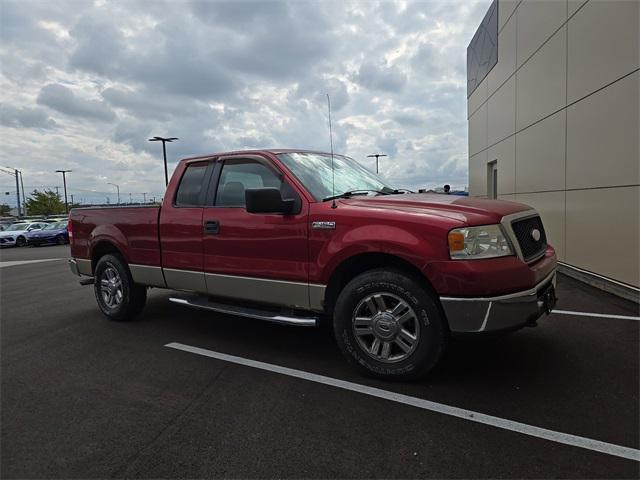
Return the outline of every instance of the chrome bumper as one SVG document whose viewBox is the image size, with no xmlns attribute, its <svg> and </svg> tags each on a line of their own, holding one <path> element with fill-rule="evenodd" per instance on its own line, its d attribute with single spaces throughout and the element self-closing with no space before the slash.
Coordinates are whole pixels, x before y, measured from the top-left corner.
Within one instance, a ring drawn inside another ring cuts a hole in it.
<svg viewBox="0 0 640 480">
<path fill-rule="evenodd" d="M 69 265 L 71 272 L 78 276 L 93 276 L 91 260 L 87 259 L 71 258 L 69 260 Z"/>
<path fill-rule="evenodd" d="M 467 333 L 490 332 L 515 329 L 529 325 L 535 325 L 537 319 L 545 313 L 549 314 L 555 305 L 555 293 L 556 273 L 555 269 L 545 279 L 529 290 L 493 297 L 479 298 L 445 297 L 440 298 L 451 332 L 456 333 Z"/>
<path fill-rule="evenodd" d="M 69 263 L 69 267 L 72 273 L 76 275 L 76 276 L 80 276 L 81 275 L 79 271 L 77 262 L 74 258 L 70 258 L 68 262 Z"/>
</svg>

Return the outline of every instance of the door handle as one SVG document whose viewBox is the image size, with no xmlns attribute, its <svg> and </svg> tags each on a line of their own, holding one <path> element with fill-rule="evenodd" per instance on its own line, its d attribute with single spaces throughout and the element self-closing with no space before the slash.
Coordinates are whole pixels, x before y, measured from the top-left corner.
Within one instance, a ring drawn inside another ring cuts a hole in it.
<svg viewBox="0 0 640 480">
<path fill-rule="evenodd" d="M 210 220 L 204 222 L 204 234 L 207 235 L 214 235 L 219 233 L 219 222 L 216 220 Z"/>
</svg>

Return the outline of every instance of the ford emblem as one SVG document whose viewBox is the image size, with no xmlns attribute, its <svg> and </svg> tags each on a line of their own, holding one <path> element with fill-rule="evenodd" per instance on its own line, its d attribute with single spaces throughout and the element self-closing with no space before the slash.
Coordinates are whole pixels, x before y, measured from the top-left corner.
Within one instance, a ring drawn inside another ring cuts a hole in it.
<svg viewBox="0 0 640 480">
<path fill-rule="evenodd" d="M 534 241 L 537 242 L 540 240 L 541 236 L 541 232 L 537 229 L 534 228 L 531 232 L 531 236 Z"/>
</svg>

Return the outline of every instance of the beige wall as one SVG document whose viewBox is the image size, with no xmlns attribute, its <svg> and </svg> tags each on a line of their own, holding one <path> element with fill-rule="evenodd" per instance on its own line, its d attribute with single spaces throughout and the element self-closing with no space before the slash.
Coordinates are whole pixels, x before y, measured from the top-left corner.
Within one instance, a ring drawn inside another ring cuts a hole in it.
<svg viewBox="0 0 640 480">
<path fill-rule="evenodd" d="M 640 0 L 498 0 L 498 62 L 468 99 L 469 143 L 469 191 L 472 196 L 487 196 L 487 162 L 498 161 L 498 198 L 525 203 L 536 208 L 542 215 L 550 242 L 556 247 L 560 261 L 636 286 L 640 286 L 640 189 L 639 114 L 640 65 L 639 38 Z"/>
</svg>

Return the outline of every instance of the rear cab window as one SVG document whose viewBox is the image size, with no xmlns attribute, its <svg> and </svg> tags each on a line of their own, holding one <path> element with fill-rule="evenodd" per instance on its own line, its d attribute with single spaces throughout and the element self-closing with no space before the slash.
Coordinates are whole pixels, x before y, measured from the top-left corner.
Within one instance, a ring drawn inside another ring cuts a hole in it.
<svg viewBox="0 0 640 480">
<path fill-rule="evenodd" d="M 204 204 L 203 186 L 208 164 L 207 162 L 196 163 L 188 164 L 183 174 L 178 187 L 174 203 L 175 206 L 203 206 Z"/>
</svg>

